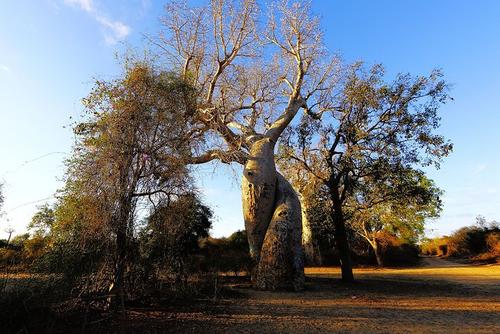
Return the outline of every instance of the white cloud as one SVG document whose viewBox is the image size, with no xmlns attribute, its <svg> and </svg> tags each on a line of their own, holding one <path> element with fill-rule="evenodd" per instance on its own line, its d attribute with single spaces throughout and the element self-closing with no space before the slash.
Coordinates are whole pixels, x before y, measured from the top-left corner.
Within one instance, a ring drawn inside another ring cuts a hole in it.
<svg viewBox="0 0 500 334">
<path fill-rule="evenodd" d="M 3 64 L 0 64 L 0 71 L 2 71 L 9 72 L 10 70 L 11 69 L 7 66 Z"/>
<path fill-rule="evenodd" d="M 94 10 L 93 0 L 64 0 L 65 3 L 68 4 L 79 7 L 83 10 L 89 13 L 93 12 Z"/>
<path fill-rule="evenodd" d="M 105 36 L 106 42 L 110 44 L 114 44 L 119 41 L 124 39 L 128 36 L 131 28 L 119 21 L 113 21 L 101 16 L 95 18 L 103 27 L 107 28 L 108 32 Z"/>
<path fill-rule="evenodd" d="M 114 44 L 126 38 L 130 34 L 131 28 L 122 22 L 113 20 L 109 18 L 98 10 L 94 4 L 93 0 L 63 0 L 66 4 L 77 7 L 91 15 L 105 30 L 105 39 L 106 43 L 110 44 Z"/>
</svg>

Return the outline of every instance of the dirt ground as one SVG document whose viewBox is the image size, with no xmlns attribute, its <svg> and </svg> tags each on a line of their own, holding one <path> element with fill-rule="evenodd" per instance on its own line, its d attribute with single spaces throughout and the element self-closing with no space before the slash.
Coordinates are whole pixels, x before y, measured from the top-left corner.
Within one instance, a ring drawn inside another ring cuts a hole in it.
<svg viewBox="0 0 500 334">
<path fill-rule="evenodd" d="M 243 283 L 232 287 L 237 296 L 216 301 L 200 301 L 194 304 L 173 306 L 163 309 L 132 308 L 128 311 L 125 321 L 120 321 L 116 331 L 130 333 L 338 333 L 346 332 L 373 333 L 500 333 L 500 265 L 478 266 L 456 264 L 440 259 L 430 258 L 423 261 L 424 267 L 404 269 L 358 269 L 354 271 L 357 283 L 347 285 L 340 282 L 339 268 L 307 268 L 307 289 L 302 293 L 254 291 Z"/>
<path fill-rule="evenodd" d="M 359 268 L 354 270 L 356 282 L 350 285 L 340 282 L 340 268 L 306 268 L 306 290 L 302 292 L 265 292 L 252 290 L 247 278 L 220 278 L 226 280 L 223 294 L 216 300 L 206 299 L 173 303 L 169 300 L 161 305 L 148 306 L 128 305 L 126 313 L 119 315 L 115 314 L 80 312 L 50 320 L 50 326 L 43 329 L 48 333 L 278 333 L 489 333 L 500 333 L 500 265 L 472 265 L 460 264 L 437 258 L 423 258 L 421 267 L 392 269 Z M 26 329 L 23 333 L 38 332 Z M 48 323 L 42 319 L 37 319 L 41 323 Z"/>
</svg>

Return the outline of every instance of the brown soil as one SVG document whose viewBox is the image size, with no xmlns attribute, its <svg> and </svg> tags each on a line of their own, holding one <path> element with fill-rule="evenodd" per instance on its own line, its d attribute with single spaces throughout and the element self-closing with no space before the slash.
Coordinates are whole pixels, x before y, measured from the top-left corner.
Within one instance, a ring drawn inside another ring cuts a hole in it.
<svg viewBox="0 0 500 334">
<path fill-rule="evenodd" d="M 190 333 L 336 333 L 341 332 L 376 333 L 500 333 L 500 265 L 482 266 L 458 265 L 438 259 L 422 268 L 404 269 L 355 269 L 356 283 L 348 285 L 339 282 L 339 268 L 307 268 L 308 279 L 306 291 L 299 293 L 254 291 L 244 284 L 233 286 L 232 290 L 239 293 L 240 297 L 222 299 L 216 302 L 200 301 L 187 305 L 178 305 L 163 309 L 134 308 L 127 311 L 126 320 L 117 322 L 117 331 L 131 333 L 161 333 L 165 332 Z"/>
<path fill-rule="evenodd" d="M 364 268 L 355 270 L 356 283 L 344 284 L 339 280 L 340 272 L 338 268 L 307 268 L 306 290 L 302 292 L 266 292 L 252 290 L 246 278 L 226 278 L 225 296 L 215 301 L 208 299 L 173 304 L 170 300 L 163 305 L 149 306 L 129 305 L 125 313 L 112 316 L 100 313 L 93 313 L 67 315 L 55 321 L 49 332 L 105 333 L 342 333 L 346 332 L 365 333 L 500 333 L 500 265 L 479 266 L 456 264 L 443 259 L 424 260 L 424 266 L 417 268 L 387 269 Z"/>
</svg>

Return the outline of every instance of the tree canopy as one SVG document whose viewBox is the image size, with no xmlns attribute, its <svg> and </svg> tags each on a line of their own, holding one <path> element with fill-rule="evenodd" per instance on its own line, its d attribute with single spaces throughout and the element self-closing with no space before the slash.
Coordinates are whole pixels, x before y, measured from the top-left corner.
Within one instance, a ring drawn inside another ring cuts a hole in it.
<svg viewBox="0 0 500 334">
<path fill-rule="evenodd" d="M 383 67 L 378 64 L 368 69 L 359 62 L 344 68 L 336 88 L 330 96 L 329 104 L 318 111 L 307 110 L 300 123 L 289 131 L 281 143 L 281 154 L 296 162 L 299 167 L 310 177 L 320 181 L 327 190 L 332 208 L 332 214 L 340 256 L 344 258 L 346 276 L 351 277 L 348 243 L 345 231 L 346 207 L 350 203 L 356 206 L 374 206 L 399 196 L 417 194 L 408 189 L 416 181 L 406 175 L 420 172 L 413 170 L 417 167 L 432 165 L 439 167 L 439 162 L 452 151 L 452 145 L 435 131 L 441 123 L 437 112 L 440 106 L 449 100 L 448 86 L 442 79 L 442 74 L 438 71 L 434 71 L 428 76 L 420 76 L 414 77 L 408 74 L 400 74 L 391 83 L 385 80 Z"/>
</svg>

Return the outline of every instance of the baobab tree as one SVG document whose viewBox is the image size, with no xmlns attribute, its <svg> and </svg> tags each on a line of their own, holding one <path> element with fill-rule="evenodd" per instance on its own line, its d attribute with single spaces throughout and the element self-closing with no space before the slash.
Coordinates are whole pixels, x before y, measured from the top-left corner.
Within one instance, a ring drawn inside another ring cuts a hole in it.
<svg viewBox="0 0 500 334">
<path fill-rule="evenodd" d="M 251 255 L 256 264 L 253 274 L 255 287 L 263 289 L 292 288 L 298 290 L 303 288 L 303 257 L 301 243 L 301 213 L 299 199 L 289 182 L 277 171 L 275 161 L 275 146 L 283 132 L 302 108 L 317 109 L 328 95 L 335 77 L 336 59 L 329 56 L 323 45 L 318 17 L 312 16 L 309 3 L 285 1 L 273 4 L 267 15 L 259 10 L 255 0 L 228 1 L 212 0 L 207 7 L 190 8 L 183 2 L 170 3 L 166 9 L 166 15 L 163 19 L 165 30 L 154 43 L 163 51 L 170 65 L 180 70 L 183 76 L 198 92 L 197 116 L 200 129 L 206 130 L 205 150 L 201 150 L 188 161 L 194 164 L 204 163 L 216 159 L 226 163 L 238 163 L 244 166 L 241 186 L 245 226 Z"/>
<path fill-rule="evenodd" d="M 321 182 L 312 176 L 308 171 L 303 168 L 302 164 L 290 159 L 285 153 L 282 157 L 278 155 L 277 164 L 280 172 L 288 179 L 299 196 L 301 207 L 302 231 L 302 243 L 306 265 L 321 265 L 322 260 L 318 244 L 313 225 L 317 217 L 315 214 L 315 207 L 318 203 L 318 196 L 321 191 Z"/>
</svg>

